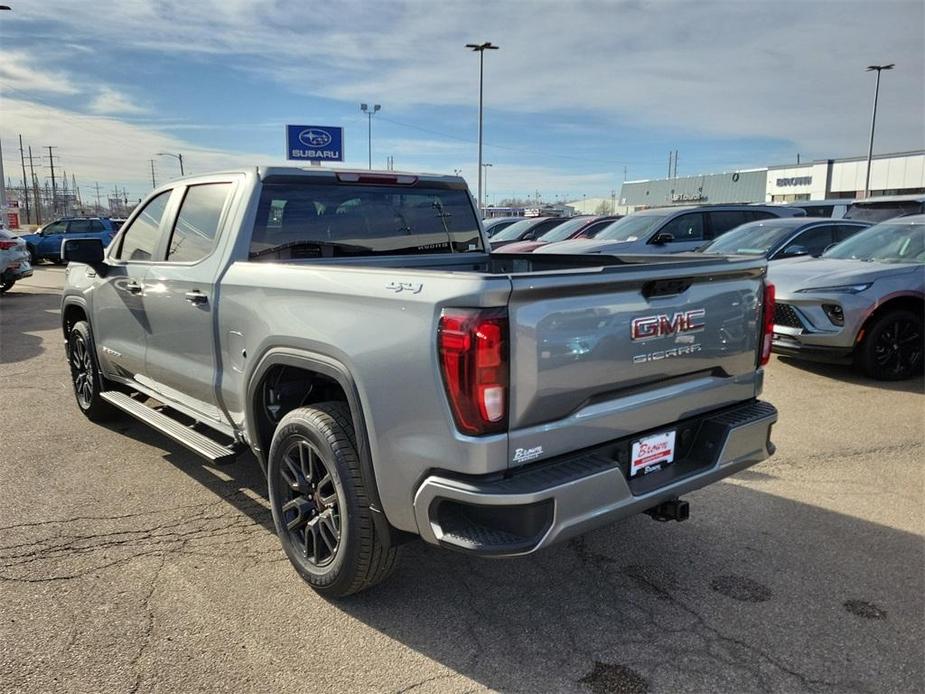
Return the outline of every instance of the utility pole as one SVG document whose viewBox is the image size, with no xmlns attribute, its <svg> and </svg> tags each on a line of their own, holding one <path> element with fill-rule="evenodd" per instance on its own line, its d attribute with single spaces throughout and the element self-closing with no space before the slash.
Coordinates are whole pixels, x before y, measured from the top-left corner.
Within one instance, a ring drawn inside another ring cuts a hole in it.
<svg viewBox="0 0 925 694">
<path fill-rule="evenodd" d="M 53 214 L 57 214 L 58 207 L 57 204 L 57 191 L 54 167 L 53 154 L 53 149 L 57 147 L 47 146 L 49 154 L 50 170 L 51 173 L 52 207 Z"/>
<path fill-rule="evenodd" d="M 156 182 L 155 173 L 154 161 L 152 158 L 150 161 L 149 159 L 151 172 L 152 188 L 156 188 L 157 186 Z"/>
<path fill-rule="evenodd" d="M 0 226 L 5 226 L 6 220 L 5 216 L 6 204 L 6 196 L 5 187 L 6 189 L 5 179 L 3 171 L 2 158 L 2 143 L 0 143 L 0 217 Z"/>
<path fill-rule="evenodd" d="M 43 215 L 42 216 L 42 211 L 40 195 L 37 179 L 34 170 L 34 165 L 33 156 L 30 145 L 28 148 L 30 165 L 30 169 L 35 210 L 36 224 L 41 224 Z"/>
<path fill-rule="evenodd" d="M 870 195 L 870 180 L 872 160 L 872 155 L 878 100 L 881 71 L 894 69 L 895 64 L 889 64 L 887 65 L 871 65 L 866 68 L 866 71 L 876 71 L 877 75 L 876 80 L 870 131 L 868 155 L 864 194 L 866 200 Z"/>
<path fill-rule="evenodd" d="M 26 216 L 26 223 L 31 225 L 31 207 L 29 199 L 29 194 L 26 175 L 24 151 L 23 146 L 22 135 L 19 133 L 19 148 L 21 156 L 21 162 L 23 181 L 23 195 L 25 204 Z"/>
<path fill-rule="evenodd" d="M 668 169 L 667 178 L 671 179 L 672 171 L 672 163 L 673 151 L 669 151 Z"/>
<path fill-rule="evenodd" d="M 81 201 L 79 189 L 76 183 L 76 177 L 72 172 L 72 188 L 74 192 L 75 196 L 76 203 L 78 207 L 81 211 L 83 206 Z"/>
<path fill-rule="evenodd" d="M 500 47 L 493 45 L 490 41 L 479 44 L 466 44 L 467 48 L 479 53 L 479 108 L 478 131 L 478 198 L 477 198 L 480 217 L 482 213 L 482 192 L 483 158 L 482 154 L 483 150 L 483 109 L 484 81 L 483 77 L 484 73 L 484 54 L 485 50 L 496 50 Z"/>
<path fill-rule="evenodd" d="M 100 195 L 100 187 L 98 182 L 95 183 L 96 199 L 96 212 L 98 215 L 101 208 Z"/>
<path fill-rule="evenodd" d="M 611 215 L 615 215 L 615 210 L 616 190 L 612 188 L 611 195 Z"/>
</svg>

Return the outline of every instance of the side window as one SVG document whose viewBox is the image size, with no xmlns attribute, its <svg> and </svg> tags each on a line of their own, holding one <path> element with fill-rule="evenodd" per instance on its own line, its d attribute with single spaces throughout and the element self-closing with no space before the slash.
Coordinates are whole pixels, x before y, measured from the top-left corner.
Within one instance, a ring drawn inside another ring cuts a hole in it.
<svg viewBox="0 0 925 694">
<path fill-rule="evenodd" d="M 729 231 L 743 224 L 747 221 L 745 211 L 737 210 L 730 210 L 728 211 L 714 211 L 709 213 L 711 222 L 711 238 L 716 238 Z"/>
<path fill-rule="evenodd" d="M 91 220 L 91 225 L 90 232 L 102 232 L 106 230 L 105 226 L 103 224 L 100 220 Z"/>
<path fill-rule="evenodd" d="M 69 223 L 67 233 L 88 233 L 91 229 L 91 225 L 90 220 L 74 220 Z"/>
<path fill-rule="evenodd" d="M 703 214 L 699 213 L 685 214 L 670 221 L 659 229 L 657 233 L 670 233 L 673 237 L 673 242 L 679 243 L 704 240 L 704 225 Z"/>
<path fill-rule="evenodd" d="M 159 240 L 159 228 L 160 222 L 166 208 L 171 191 L 164 191 L 148 202 L 141 212 L 124 231 L 120 248 L 115 257 L 124 260 L 150 260 Z"/>
<path fill-rule="evenodd" d="M 745 210 L 744 213 L 746 221 L 750 222 L 751 221 L 765 220 L 766 219 L 775 218 L 775 215 L 771 213 L 766 211 L 756 210 Z"/>
<path fill-rule="evenodd" d="M 581 235 L 586 238 L 592 238 L 595 236 L 606 227 L 613 223 L 614 220 L 605 220 L 588 226 Z"/>
<path fill-rule="evenodd" d="M 833 225 L 820 225 L 806 230 L 793 239 L 788 246 L 801 246 L 812 256 L 819 256 L 827 247 L 833 243 Z"/>
<path fill-rule="evenodd" d="M 61 234 L 65 233 L 68 223 L 63 221 L 59 222 L 55 222 L 48 225 L 43 229 L 43 235 Z"/>
<path fill-rule="evenodd" d="M 546 222 L 543 222 L 536 225 L 529 231 L 525 237 L 525 240 L 535 240 L 562 222 L 558 219 L 553 219 Z"/>
<path fill-rule="evenodd" d="M 840 242 L 852 236 L 865 228 L 864 226 L 848 224 L 840 224 L 835 227 L 835 242 Z"/>
<path fill-rule="evenodd" d="M 166 260 L 174 262 L 195 262 L 207 256 L 212 250 L 217 234 L 221 214 L 232 188 L 232 183 L 192 185 L 188 188 L 180 208 L 171 236 Z"/>
</svg>

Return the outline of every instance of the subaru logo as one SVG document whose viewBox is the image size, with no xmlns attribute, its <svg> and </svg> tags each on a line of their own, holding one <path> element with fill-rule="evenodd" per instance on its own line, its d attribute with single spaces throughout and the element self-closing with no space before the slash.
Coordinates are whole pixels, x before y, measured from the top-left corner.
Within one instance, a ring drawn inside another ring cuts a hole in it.
<svg viewBox="0 0 925 694">
<path fill-rule="evenodd" d="M 306 146 L 311 147 L 324 147 L 331 143 L 332 137 L 327 131 L 309 128 L 300 132 L 298 136 L 299 141 Z"/>
</svg>

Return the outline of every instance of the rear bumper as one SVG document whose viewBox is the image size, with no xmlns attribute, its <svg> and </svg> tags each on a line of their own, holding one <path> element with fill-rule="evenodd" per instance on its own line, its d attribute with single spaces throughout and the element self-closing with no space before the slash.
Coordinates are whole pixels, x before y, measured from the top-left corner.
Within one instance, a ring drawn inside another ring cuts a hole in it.
<svg viewBox="0 0 925 694">
<path fill-rule="evenodd" d="M 423 480 L 414 498 L 414 510 L 421 538 L 431 543 L 471 553 L 492 556 L 514 556 L 526 554 L 651 508 L 662 502 L 710 484 L 760 462 L 774 453 L 769 434 L 778 417 L 774 406 L 757 400 L 687 420 L 661 430 L 678 428 L 678 460 L 661 470 L 629 480 L 626 473 L 628 445 L 640 435 L 607 443 L 584 452 L 516 470 L 506 476 L 458 477 L 434 474 Z"/>
</svg>

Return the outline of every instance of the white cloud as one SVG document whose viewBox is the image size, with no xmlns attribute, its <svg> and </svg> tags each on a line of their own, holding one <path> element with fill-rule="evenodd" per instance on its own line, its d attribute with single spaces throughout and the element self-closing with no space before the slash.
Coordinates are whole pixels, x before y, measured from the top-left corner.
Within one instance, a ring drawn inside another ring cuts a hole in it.
<svg viewBox="0 0 925 694">
<path fill-rule="evenodd" d="M 3 86 L 28 94 L 40 93 L 45 94 L 58 94 L 63 95 L 74 94 L 79 91 L 73 79 L 65 73 L 41 68 L 37 66 L 34 56 L 25 51 L 17 50 L 2 50 L 0 54 L 0 81 Z"/>
<path fill-rule="evenodd" d="M 91 112 L 99 114 L 122 114 L 129 115 L 147 113 L 146 109 L 136 104 L 128 97 L 124 94 L 110 87 L 103 86 L 99 91 L 96 97 L 90 102 L 89 109 Z"/>
</svg>

